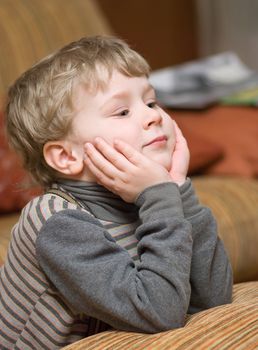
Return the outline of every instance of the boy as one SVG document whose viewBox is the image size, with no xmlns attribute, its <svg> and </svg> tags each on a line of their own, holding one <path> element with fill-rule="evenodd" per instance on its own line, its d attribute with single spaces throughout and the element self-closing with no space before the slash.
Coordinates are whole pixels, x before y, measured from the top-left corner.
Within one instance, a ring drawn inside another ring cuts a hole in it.
<svg viewBox="0 0 258 350">
<path fill-rule="evenodd" d="M 45 190 L 44 195 L 34 199 L 23 209 L 20 220 L 14 228 L 6 262 L 1 271 L 1 305 L 0 343 L 4 349 L 56 349 L 109 327 L 129 331 L 153 333 L 184 326 L 186 313 L 192 313 L 231 301 L 232 277 L 230 265 L 222 244 L 217 235 L 215 220 L 208 209 L 200 205 L 187 175 L 189 153 L 185 139 L 172 119 L 157 105 L 153 89 L 148 82 L 149 67 L 144 59 L 119 39 L 102 37 L 89 37 L 70 44 L 44 59 L 22 75 L 10 89 L 6 117 L 7 129 L 11 145 L 22 155 L 25 167 Z"/>
</svg>

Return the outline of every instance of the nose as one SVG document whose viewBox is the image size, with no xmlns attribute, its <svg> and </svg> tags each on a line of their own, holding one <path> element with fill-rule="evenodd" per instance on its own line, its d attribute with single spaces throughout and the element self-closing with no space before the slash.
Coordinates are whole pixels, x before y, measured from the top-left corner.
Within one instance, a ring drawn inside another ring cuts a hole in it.
<svg viewBox="0 0 258 350">
<path fill-rule="evenodd" d="M 162 120 L 162 117 L 160 111 L 154 107 L 155 108 L 150 108 L 149 106 L 145 106 L 145 109 L 143 113 L 143 127 L 146 131 L 150 126 L 161 124 Z"/>
</svg>

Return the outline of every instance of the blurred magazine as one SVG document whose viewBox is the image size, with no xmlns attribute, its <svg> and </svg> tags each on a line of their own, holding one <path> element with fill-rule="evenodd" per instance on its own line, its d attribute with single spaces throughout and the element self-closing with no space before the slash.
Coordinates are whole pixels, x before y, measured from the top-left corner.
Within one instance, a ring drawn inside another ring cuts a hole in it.
<svg viewBox="0 0 258 350">
<path fill-rule="evenodd" d="M 253 89 L 250 89 L 238 92 L 228 96 L 224 97 L 220 102 L 225 105 L 230 105 L 249 106 L 258 107 L 258 87 L 257 87 Z"/>
<path fill-rule="evenodd" d="M 150 76 L 150 82 L 156 91 L 159 102 L 166 107 L 188 109 L 201 109 L 220 101 L 228 96 L 244 91 L 258 88 L 258 73 L 250 69 L 242 63 L 238 56 L 230 51 L 180 65 L 161 69 L 152 72 Z"/>
</svg>

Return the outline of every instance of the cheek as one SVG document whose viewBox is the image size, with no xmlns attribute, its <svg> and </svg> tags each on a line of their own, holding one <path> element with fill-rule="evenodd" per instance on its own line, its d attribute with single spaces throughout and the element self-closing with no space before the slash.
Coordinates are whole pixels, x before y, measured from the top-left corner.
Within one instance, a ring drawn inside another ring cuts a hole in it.
<svg viewBox="0 0 258 350">
<path fill-rule="evenodd" d="M 138 130 L 130 125 L 124 122 L 122 123 L 117 123 L 108 129 L 110 130 L 105 132 L 107 133 L 106 134 L 105 139 L 111 144 L 112 144 L 114 139 L 118 139 L 122 140 L 135 148 L 135 149 L 140 150 L 141 148 L 140 144 L 141 138 L 141 136 Z"/>
<path fill-rule="evenodd" d="M 114 139 L 119 137 L 120 134 L 119 129 L 109 123 L 98 123 L 97 121 L 93 124 L 95 125 L 90 125 L 90 127 L 84 127 L 82 126 L 78 133 L 78 140 L 82 141 L 83 143 L 88 142 L 94 143 L 94 140 L 98 137 L 100 137 L 110 144 L 112 145 Z"/>
</svg>

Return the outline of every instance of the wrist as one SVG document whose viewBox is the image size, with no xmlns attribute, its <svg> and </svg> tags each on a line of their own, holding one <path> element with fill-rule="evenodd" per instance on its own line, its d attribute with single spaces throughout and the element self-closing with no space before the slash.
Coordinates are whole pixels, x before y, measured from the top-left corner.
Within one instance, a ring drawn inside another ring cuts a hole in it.
<svg viewBox="0 0 258 350">
<path fill-rule="evenodd" d="M 139 209 L 139 216 L 143 223 L 149 221 L 149 220 L 154 221 L 157 219 L 173 217 L 178 217 L 182 218 L 184 217 L 181 197 L 180 192 L 178 187 L 175 183 L 171 182 L 161 183 L 150 187 L 144 190 L 138 197 L 135 202 L 135 204 Z"/>
<path fill-rule="evenodd" d="M 177 185 L 180 187 L 185 184 L 186 180 L 187 180 L 185 176 L 184 179 L 179 180 L 177 181 Z"/>
<path fill-rule="evenodd" d="M 201 212 L 202 208 L 202 206 L 199 201 L 198 197 L 196 194 L 190 178 L 187 178 L 185 184 L 180 187 L 179 190 L 181 196 L 183 209 L 185 218 L 189 220 L 194 217 Z"/>
<path fill-rule="evenodd" d="M 183 185 L 186 182 L 187 178 L 186 176 L 180 175 L 175 175 L 171 176 L 172 181 L 178 185 L 179 187 Z"/>
</svg>

